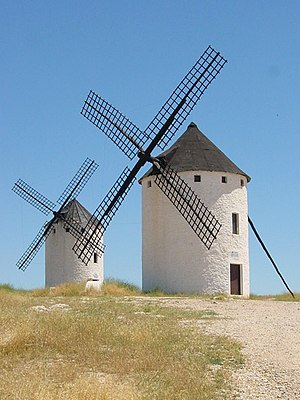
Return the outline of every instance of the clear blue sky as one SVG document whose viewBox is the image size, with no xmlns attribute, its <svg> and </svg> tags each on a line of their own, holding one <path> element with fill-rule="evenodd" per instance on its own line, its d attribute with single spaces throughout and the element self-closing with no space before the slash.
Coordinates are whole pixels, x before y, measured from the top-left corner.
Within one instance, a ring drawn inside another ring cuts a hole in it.
<svg viewBox="0 0 300 400">
<path fill-rule="evenodd" d="M 245 1 L 201 0 L 55 1 L 6 1 L 0 0 L 0 120 L 1 142 L 0 173 L 1 203 L 0 282 L 26 288 L 42 287 L 44 283 L 44 248 L 25 272 L 18 271 L 15 264 L 45 221 L 45 217 L 10 190 L 14 183 L 20 177 L 55 202 L 86 156 L 96 160 L 101 165 L 78 198 L 90 211 L 94 210 L 124 167 L 129 164 L 127 158 L 99 131 L 80 115 L 80 110 L 88 91 L 92 89 L 112 103 L 140 127 L 144 129 L 177 84 L 210 43 L 228 59 L 227 65 L 200 101 L 175 139 L 182 133 L 191 120 L 242 169 L 252 177 L 248 189 L 250 214 L 278 265 L 293 290 L 300 292 L 299 156 L 300 104 L 300 3 L 296 1 L 261 0 Z M 140 284 L 141 274 L 141 191 L 136 183 L 106 233 L 105 275 Z M 280 293 L 285 289 L 251 233 L 250 235 L 251 293 Z"/>
</svg>

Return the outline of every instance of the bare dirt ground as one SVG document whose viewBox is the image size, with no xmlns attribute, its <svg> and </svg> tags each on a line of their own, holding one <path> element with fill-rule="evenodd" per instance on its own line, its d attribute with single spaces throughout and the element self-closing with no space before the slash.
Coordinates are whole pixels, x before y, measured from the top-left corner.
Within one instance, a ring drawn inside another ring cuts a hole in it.
<svg viewBox="0 0 300 400">
<path fill-rule="evenodd" d="M 237 340 L 242 343 L 245 362 L 243 367 L 234 372 L 234 381 L 236 385 L 236 389 L 233 394 L 233 399 L 242 400 L 251 400 L 255 399 L 264 400 L 280 399 L 285 400 L 300 400 L 300 303 L 294 302 L 288 302 L 253 300 L 227 300 L 179 299 L 166 298 L 162 299 L 156 298 L 154 301 L 170 306 L 200 310 L 211 310 L 218 314 L 218 317 L 210 320 L 201 320 L 197 322 L 206 332 L 221 335 L 226 335 Z"/>
</svg>

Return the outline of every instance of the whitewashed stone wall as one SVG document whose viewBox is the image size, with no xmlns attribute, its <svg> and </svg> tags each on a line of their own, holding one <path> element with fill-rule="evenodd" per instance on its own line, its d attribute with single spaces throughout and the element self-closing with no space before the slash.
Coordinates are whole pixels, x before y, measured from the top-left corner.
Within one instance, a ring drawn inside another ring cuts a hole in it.
<svg viewBox="0 0 300 400">
<path fill-rule="evenodd" d="M 45 283 L 46 287 L 55 286 L 63 283 L 77 281 L 86 281 L 87 279 L 98 278 L 102 285 L 103 281 L 103 256 L 98 258 L 97 263 L 94 263 L 94 258 L 89 262 L 87 266 L 79 259 L 72 249 L 73 246 L 76 240 L 71 234 L 65 231 L 62 222 L 59 221 L 54 227 L 56 229 L 51 232 L 46 241 L 45 262 Z"/>
<path fill-rule="evenodd" d="M 172 293 L 180 292 L 187 293 L 223 293 L 230 294 L 230 264 L 241 264 L 242 278 L 241 292 L 244 297 L 249 297 L 249 272 L 248 231 L 247 180 L 244 176 L 230 173 L 199 171 L 189 171 L 179 173 L 217 218 L 222 226 L 217 238 L 209 251 L 205 247 L 183 218 L 154 182 L 154 177 L 145 177 L 142 182 L 142 239 L 142 282 L 143 290 L 147 291 L 157 288 Z M 232 213 L 239 213 L 239 235 L 232 234 Z M 194 175 L 201 175 L 201 182 L 194 182 Z M 227 176 L 227 183 L 221 183 L 222 176 Z M 150 180 L 152 187 L 147 187 Z M 240 185 L 243 179 L 244 186 Z"/>
</svg>

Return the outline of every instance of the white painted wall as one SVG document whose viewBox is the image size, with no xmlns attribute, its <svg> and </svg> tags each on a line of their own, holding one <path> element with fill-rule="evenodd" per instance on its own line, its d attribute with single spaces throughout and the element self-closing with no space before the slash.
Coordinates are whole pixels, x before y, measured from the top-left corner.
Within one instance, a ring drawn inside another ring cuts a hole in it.
<svg viewBox="0 0 300 400">
<path fill-rule="evenodd" d="M 222 226 L 217 238 L 210 250 L 205 247 L 180 214 L 156 185 L 153 177 L 145 177 L 142 181 L 142 289 L 148 291 L 157 288 L 170 293 L 182 292 L 187 293 L 223 293 L 230 294 L 230 264 L 242 264 L 242 296 L 249 297 L 249 272 L 248 231 L 247 180 L 244 176 L 230 173 L 201 171 L 188 171 L 179 173 L 216 217 Z M 232 213 L 239 213 L 239 235 L 232 234 Z M 194 182 L 194 175 L 201 175 L 201 182 Z M 221 183 L 221 176 L 227 176 L 227 183 Z M 241 186 L 241 180 L 244 181 L 245 186 Z M 151 187 L 147 186 L 151 180 Z"/>
<path fill-rule="evenodd" d="M 55 286 L 63 283 L 76 281 L 78 282 L 97 277 L 102 285 L 103 281 L 103 256 L 98 258 L 98 262 L 95 264 L 93 259 L 89 262 L 87 266 L 79 259 L 72 249 L 73 246 L 76 240 L 70 233 L 66 232 L 61 221 L 54 225 L 55 230 L 51 232 L 46 241 L 45 260 L 45 287 Z"/>
</svg>

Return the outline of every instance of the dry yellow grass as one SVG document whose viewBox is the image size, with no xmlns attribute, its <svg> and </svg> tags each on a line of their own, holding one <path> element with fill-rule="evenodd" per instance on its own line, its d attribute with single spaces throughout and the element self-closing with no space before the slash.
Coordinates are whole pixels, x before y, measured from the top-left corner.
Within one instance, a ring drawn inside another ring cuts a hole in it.
<svg viewBox="0 0 300 400">
<path fill-rule="evenodd" d="M 133 285 L 115 280 L 106 280 L 102 286 L 101 291 L 93 290 L 87 293 L 85 289 L 85 282 L 79 283 L 75 282 L 71 283 L 62 284 L 56 287 L 32 290 L 31 295 L 35 297 L 56 297 L 60 296 L 64 297 L 81 296 L 97 297 L 102 296 L 127 296 L 138 295 L 142 293 L 138 288 Z"/>
<path fill-rule="evenodd" d="M 259 295 L 251 294 L 250 298 L 253 300 L 261 300 L 280 301 L 286 301 L 299 302 L 300 300 L 300 294 L 298 293 L 294 293 L 294 297 L 292 297 L 290 293 L 281 293 L 283 294 L 275 295 Z"/>
<path fill-rule="evenodd" d="M 38 297 L 36 291 L 34 295 L 0 290 L 0 366 L 0 400 L 12 399 L 75 400 L 121 399 L 126 400 L 166 399 L 191 400 L 226 399 L 230 389 L 230 371 L 241 362 L 238 345 L 225 338 L 208 336 L 193 328 L 193 322 L 203 317 L 209 318 L 214 317 L 203 312 L 192 312 L 138 303 L 127 298 L 103 295 L 99 297 L 78 296 L 68 297 L 55 297 L 53 293 L 49 296 Z"/>
</svg>

